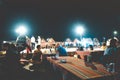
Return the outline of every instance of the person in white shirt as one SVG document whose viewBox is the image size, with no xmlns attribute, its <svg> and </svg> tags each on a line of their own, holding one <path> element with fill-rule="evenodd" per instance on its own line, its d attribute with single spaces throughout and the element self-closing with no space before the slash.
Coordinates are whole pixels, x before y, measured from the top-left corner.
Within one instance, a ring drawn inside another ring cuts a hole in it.
<svg viewBox="0 0 120 80">
<path fill-rule="evenodd" d="M 35 49 L 35 37 L 33 35 L 31 38 L 32 50 Z"/>
</svg>

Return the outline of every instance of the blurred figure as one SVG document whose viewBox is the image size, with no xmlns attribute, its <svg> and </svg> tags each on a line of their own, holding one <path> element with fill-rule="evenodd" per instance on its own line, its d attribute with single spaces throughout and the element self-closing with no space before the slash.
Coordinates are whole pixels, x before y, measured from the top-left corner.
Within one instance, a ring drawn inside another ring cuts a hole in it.
<svg viewBox="0 0 120 80">
<path fill-rule="evenodd" d="M 116 43 L 118 50 L 120 47 L 120 41 L 116 41 L 118 42 Z"/>
<path fill-rule="evenodd" d="M 42 63 L 43 59 L 42 61 L 42 57 L 41 46 L 39 45 L 37 45 L 36 49 L 37 47 L 36 51 L 35 49 L 33 54 L 32 61 L 33 65 L 29 68 L 32 70 L 36 70 L 42 66 L 43 66 Z"/>
<path fill-rule="evenodd" d="M 120 80 L 120 41 L 117 41 L 117 51 L 115 57 L 115 71 L 119 73 L 118 74 L 116 77 L 117 79 L 115 80 Z"/>
<path fill-rule="evenodd" d="M 9 43 L 3 43 L 2 46 L 2 51 L 4 51 L 8 50 Z"/>
<path fill-rule="evenodd" d="M 59 53 L 59 56 L 67 56 L 68 55 L 66 49 L 58 43 L 56 46 L 56 52 Z"/>
<path fill-rule="evenodd" d="M 36 48 L 38 49 L 34 50 L 33 57 L 32 58 L 33 62 L 42 62 L 42 55 L 41 46 L 39 45 L 38 44 Z"/>
<path fill-rule="evenodd" d="M 26 47 L 26 53 L 28 54 L 32 52 L 32 50 L 30 46 L 28 44 Z"/>
<path fill-rule="evenodd" d="M 38 43 L 40 46 L 41 42 L 41 37 L 39 35 L 38 37 L 37 41 L 38 39 Z"/>
<path fill-rule="evenodd" d="M 25 35 L 20 35 L 17 37 L 16 44 L 16 45 L 19 49 L 18 48 L 19 52 L 25 49 L 26 47 L 26 43 L 27 45 L 26 40 L 27 40 Z"/>
<path fill-rule="evenodd" d="M 21 78 L 25 80 L 29 80 L 27 79 L 31 78 L 32 73 L 28 70 L 24 68 L 24 64 L 23 66 L 20 61 L 21 57 L 18 51 L 18 50 L 14 44 L 8 44 L 5 59 L 3 62 L 3 66 L 5 73 L 6 71 L 5 77 L 6 75 L 7 80 L 16 80 L 20 78 L 21 80 Z"/>
<path fill-rule="evenodd" d="M 33 56 L 31 55 L 32 51 L 32 50 L 30 46 L 26 44 L 26 48 L 24 50 L 20 51 L 21 57 L 21 58 L 26 59 L 30 59 L 31 58 L 30 55 Z"/>
<path fill-rule="evenodd" d="M 31 38 L 32 50 L 35 49 L 35 37 L 33 35 Z"/>
<path fill-rule="evenodd" d="M 20 55 L 19 55 L 17 50 L 14 44 L 7 44 L 8 49 L 7 47 L 5 59 L 3 63 L 4 69 L 2 70 L 6 71 L 8 76 L 10 76 L 9 79 L 12 80 L 16 80 L 14 79 L 20 75 L 22 74 L 20 74 L 23 69 L 22 67 L 23 67 L 20 62 Z"/>
<path fill-rule="evenodd" d="M 1 47 L 0 55 L 5 55 L 9 45 L 9 43 L 3 43 Z"/>
<path fill-rule="evenodd" d="M 8 48 L 6 52 L 6 63 L 10 65 L 9 66 L 11 69 L 12 71 L 12 67 L 14 71 L 16 69 L 17 71 L 17 67 L 20 67 L 20 60 L 19 62 L 20 58 L 20 55 L 17 50 L 17 49 L 14 44 L 10 44 L 9 43 Z"/>
<path fill-rule="evenodd" d="M 25 55 L 25 59 L 29 60 L 29 58 L 30 60 L 32 56 L 31 52 L 32 54 L 32 50 L 30 46 L 28 45 L 27 44 L 25 51 L 26 51 L 25 54 L 22 55 Z"/>
<path fill-rule="evenodd" d="M 94 50 L 93 45 L 89 45 L 88 51 L 89 50 L 93 50 L 93 48 Z"/>
<path fill-rule="evenodd" d="M 78 47 L 77 51 L 84 51 L 84 47 L 83 46 L 79 46 L 81 47 Z"/>
<path fill-rule="evenodd" d="M 106 48 L 103 55 L 102 60 L 101 60 L 103 65 L 106 66 L 106 64 L 112 63 L 116 62 L 115 61 L 114 62 L 116 53 L 117 49 L 117 45 L 116 47 L 117 40 L 115 39 L 111 39 L 110 41 L 110 45 Z"/>
<path fill-rule="evenodd" d="M 107 47 L 105 42 L 103 42 L 101 48 L 103 50 L 105 50 Z"/>
</svg>

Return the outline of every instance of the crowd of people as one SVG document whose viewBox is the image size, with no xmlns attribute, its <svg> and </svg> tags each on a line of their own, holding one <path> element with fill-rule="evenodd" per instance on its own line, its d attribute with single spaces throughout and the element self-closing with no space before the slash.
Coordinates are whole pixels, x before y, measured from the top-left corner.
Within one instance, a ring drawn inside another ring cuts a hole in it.
<svg viewBox="0 0 120 80">
<path fill-rule="evenodd" d="M 18 51 L 18 50 L 14 44 L 4 43 L 2 46 L 2 50 L 6 51 L 6 54 L 3 55 L 5 55 L 0 61 L 0 65 L 1 63 L 0 68 L 2 71 L 1 73 L 4 73 L 4 75 L 0 75 L 1 77 L 1 79 L 10 80 L 8 79 L 15 80 L 18 76 L 20 78 L 21 77 L 25 77 L 26 75 L 26 77 L 30 76 L 29 73 L 29 71 L 23 68 L 23 66 L 20 62 L 21 57 Z"/>
<path fill-rule="evenodd" d="M 22 58 L 20 52 L 19 47 L 18 47 L 14 44 L 4 43 L 2 46 L 2 50 L 5 51 L 6 51 L 5 57 L 4 61 L 2 61 L 3 66 L 5 67 L 2 67 L 10 73 L 22 73 L 21 71 L 25 72 L 29 72 L 27 70 L 23 69 L 23 67 L 24 65 L 20 63 L 20 59 Z M 102 44 L 101 48 L 104 49 L 104 53 L 102 57 L 101 58 L 100 62 L 106 67 L 110 64 L 113 63 L 115 64 L 115 71 L 119 73 L 120 73 L 120 61 L 119 63 L 120 59 L 120 41 L 117 39 L 112 39 L 111 38 L 110 43 L 108 47 L 104 41 L 103 46 Z M 31 68 L 32 69 L 36 69 L 36 67 L 40 66 L 37 64 L 42 64 L 43 60 L 43 54 L 41 50 L 41 45 L 37 45 L 35 49 L 34 50 L 33 54 L 30 60 L 28 61 L 34 64 L 33 65 Z M 56 54 L 59 54 L 59 56 L 68 56 L 68 54 L 65 48 L 65 46 L 64 48 L 61 44 L 57 43 L 55 46 Z M 27 53 L 32 52 L 31 48 L 28 46 L 26 46 L 26 48 L 27 48 L 29 52 Z M 90 50 L 93 50 L 94 48 L 91 44 L 90 46 Z M 80 49 L 83 50 L 83 49 L 84 48 Z M 120 76 L 118 76 L 119 77 L 120 79 Z"/>
<path fill-rule="evenodd" d="M 11 64 L 12 69 L 13 67 L 18 68 L 15 66 L 18 66 L 20 62 L 20 59 L 25 57 L 23 57 L 23 53 L 21 53 L 20 49 L 19 51 L 20 47 L 19 47 L 14 44 L 13 44 L 6 43 L 2 44 L 2 49 L 0 50 L 5 52 L 5 61 L 3 61 L 6 65 L 10 65 L 12 62 L 13 66 Z M 41 50 L 41 45 L 37 45 L 32 54 L 32 57 L 28 60 L 31 62 L 35 64 L 35 63 L 39 64 L 37 63 L 42 63 L 43 59 L 43 54 Z M 59 56 L 67 56 L 67 52 L 63 46 L 58 43 L 58 44 L 55 45 L 55 50 L 57 54 L 58 52 Z M 26 52 L 26 56 L 29 55 L 30 52 L 32 52 L 32 49 L 28 46 L 26 46 L 24 50 L 28 51 Z"/>
</svg>

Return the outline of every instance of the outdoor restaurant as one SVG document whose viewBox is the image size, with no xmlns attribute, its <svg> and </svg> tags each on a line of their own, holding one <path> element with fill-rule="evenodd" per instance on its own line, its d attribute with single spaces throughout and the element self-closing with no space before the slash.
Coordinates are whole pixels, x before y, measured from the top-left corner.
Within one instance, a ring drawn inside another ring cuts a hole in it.
<svg viewBox="0 0 120 80">
<path fill-rule="evenodd" d="M 120 80 L 120 0 L 0 0 L 0 80 Z"/>
</svg>

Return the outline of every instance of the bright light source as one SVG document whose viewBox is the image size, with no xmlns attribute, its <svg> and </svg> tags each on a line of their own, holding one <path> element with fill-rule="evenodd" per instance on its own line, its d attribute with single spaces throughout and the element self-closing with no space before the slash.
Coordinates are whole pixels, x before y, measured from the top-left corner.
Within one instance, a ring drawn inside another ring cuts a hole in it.
<svg viewBox="0 0 120 80">
<path fill-rule="evenodd" d="M 22 26 L 19 26 L 16 30 L 17 33 L 21 35 L 27 34 L 26 33 L 27 31 L 24 25 L 20 25 Z"/>
<path fill-rule="evenodd" d="M 79 26 L 76 28 L 76 32 L 81 35 L 83 34 L 84 30 L 85 29 L 81 26 Z"/>
<path fill-rule="evenodd" d="M 3 43 L 7 43 L 7 41 L 3 41 Z"/>
<path fill-rule="evenodd" d="M 115 31 L 113 33 L 114 35 L 118 35 L 116 34 L 119 32 Z"/>
</svg>

